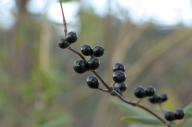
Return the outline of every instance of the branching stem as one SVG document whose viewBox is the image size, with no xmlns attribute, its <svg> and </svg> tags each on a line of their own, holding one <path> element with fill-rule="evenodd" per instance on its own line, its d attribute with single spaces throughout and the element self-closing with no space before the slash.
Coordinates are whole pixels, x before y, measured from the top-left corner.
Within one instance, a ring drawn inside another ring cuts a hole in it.
<svg viewBox="0 0 192 127">
<path fill-rule="evenodd" d="M 62 3 L 62 2 L 63 1 L 59 0 L 62 13 L 63 21 L 64 28 L 64 32 L 65 38 L 67 35 L 67 23 L 65 17 L 63 8 Z"/>
<path fill-rule="evenodd" d="M 155 117 L 159 120 L 167 127 L 171 127 L 167 121 L 162 118 L 157 114 L 151 110 L 137 102 L 138 101 L 132 101 L 127 99 L 126 100 L 124 96 L 115 91 L 116 97 L 118 98 L 125 103 L 132 106 L 137 107 L 143 110 L 144 110 Z M 95 70 L 90 71 L 99 79 L 106 88 L 107 89 L 97 88 L 101 91 L 106 92 L 110 94 L 111 94 L 112 89 L 102 78 Z M 62 12 L 63 19 L 64 29 L 64 33 L 66 37 L 67 34 L 67 25 L 64 13 L 62 4 L 61 0 L 60 1 L 59 0 Z M 73 52 L 79 56 L 82 60 L 86 61 L 85 57 L 79 52 L 71 47 L 68 47 L 68 51 L 69 50 Z"/>
</svg>

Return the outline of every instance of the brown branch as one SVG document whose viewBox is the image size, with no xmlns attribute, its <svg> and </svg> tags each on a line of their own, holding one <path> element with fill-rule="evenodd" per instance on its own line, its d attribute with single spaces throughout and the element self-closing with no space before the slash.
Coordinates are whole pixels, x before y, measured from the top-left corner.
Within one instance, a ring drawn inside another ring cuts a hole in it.
<svg viewBox="0 0 192 127">
<path fill-rule="evenodd" d="M 64 32 L 65 38 L 67 35 L 67 25 L 65 17 L 63 8 L 62 3 L 62 2 L 63 1 L 59 0 L 62 13 L 63 18 Z"/>
<path fill-rule="evenodd" d="M 125 103 L 135 107 L 137 107 L 144 110 L 158 119 L 164 124 L 168 127 L 172 127 L 167 123 L 167 121 L 162 118 L 157 114 L 152 111 L 146 107 L 136 102 L 125 99 L 124 96 L 115 91 L 114 91 L 117 97 Z M 97 76 L 97 77 L 107 89 L 97 88 L 101 91 L 106 92 L 110 94 L 111 94 L 112 89 L 102 78 L 96 71 L 92 70 L 91 72 L 96 76 Z M 63 10 L 62 4 L 61 0 L 60 0 L 60 4 L 62 12 L 63 17 L 64 29 L 65 37 L 67 34 L 67 26 L 64 13 Z M 84 56 L 79 52 L 71 47 L 68 47 L 68 51 L 69 50 L 73 52 L 83 59 L 83 60 L 87 62 Z"/>
<path fill-rule="evenodd" d="M 121 95 L 117 92 L 115 91 L 116 96 L 125 103 L 135 107 L 137 107 L 144 110 L 158 119 L 164 124 L 168 127 L 172 127 L 167 123 L 167 121 L 162 118 L 158 115 L 146 107 L 140 104 L 139 104 L 136 102 L 125 99 L 123 95 Z M 96 71 L 91 71 L 96 77 L 97 75 L 97 77 L 107 89 L 108 90 L 106 90 L 99 88 L 100 91 L 111 93 L 112 88 L 108 85 Z M 86 60 L 83 55 L 74 49 L 70 47 L 69 49 L 68 47 L 69 50 L 75 53 L 81 57 L 82 59 L 86 61 Z"/>
</svg>

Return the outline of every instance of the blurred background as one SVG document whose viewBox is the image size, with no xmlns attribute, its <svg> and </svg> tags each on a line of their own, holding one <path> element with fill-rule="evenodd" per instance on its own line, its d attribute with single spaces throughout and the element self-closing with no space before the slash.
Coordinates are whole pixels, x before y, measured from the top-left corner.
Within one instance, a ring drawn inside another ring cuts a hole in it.
<svg viewBox="0 0 192 127">
<path fill-rule="evenodd" d="M 63 30 L 62 17 L 60 7 L 58 1 L 54 0 L 1 0 L 0 3 L 0 126 L 3 127 L 127 127 L 128 125 L 119 120 L 125 113 L 121 110 L 111 101 L 112 97 L 106 94 L 96 90 L 92 90 L 87 87 L 85 80 L 88 73 L 80 75 L 75 73 L 72 68 L 74 60 L 79 59 L 76 55 L 66 50 L 62 50 L 58 48 L 58 41 L 64 35 Z M 77 31 L 79 38 L 78 42 L 72 46 L 79 51 L 81 45 L 86 44 L 93 46 L 100 45 L 105 47 L 105 54 L 101 59 L 101 65 L 98 71 L 109 84 L 112 82 L 112 65 L 118 61 L 126 65 L 128 90 L 126 96 L 135 99 L 133 96 L 133 88 L 139 84 L 151 85 L 168 94 L 170 99 L 164 106 L 166 108 L 170 110 L 174 110 L 178 107 L 183 107 L 192 101 L 191 85 L 192 79 L 192 0 L 88 0 L 64 0 L 63 5 L 69 31 Z M 147 101 L 146 105 L 151 106 Z"/>
</svg>

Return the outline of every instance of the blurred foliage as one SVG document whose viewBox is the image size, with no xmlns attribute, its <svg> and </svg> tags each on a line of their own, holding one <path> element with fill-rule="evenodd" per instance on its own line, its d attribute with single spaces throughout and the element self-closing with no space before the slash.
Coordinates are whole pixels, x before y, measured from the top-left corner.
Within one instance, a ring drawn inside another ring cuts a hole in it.
<svg viewBox="0 0 192 127">
<path fill-rule="evenodd" d="M 57 42 L 62 34 L 62 24 L 56 24 L 49 21 L 45 14 L 39 15 L 34 15 L 29 13 L 26 8 L 27 1 L 21 0 L 16 0 L 17 10 L 13 10 L 15 18 L 15 25 L 9 30 L 0 29 L 0 87 L 0 126 L 5 127 L 76 127 L 124 127 L 128 124 L 137 122 L 148 124 L 155 124 L 157 121 L 147 114 L 134 108 L 128 106 L 116 100 L 110 101 L 109 97 L 97 91 L 93 91 L 86 87 L 85 80 L 87 74 L 79 75 L 74 73 L 72 67 L 73 60 L 79 58 L 67 51 L 60 50 L 57 46 Z M 79 50 L 80 46 L 85 43 L 94 46 L 99 44 L 105 47 L 105 55 L 101 60 L 101 66 L 98 71 L 104 78 L 108 82 L 112 81 L 111 75 L 112 71 L 112 65 L 116 62 L 121 62 L 125 64 L 127 68 L 128 81 L 127 82 L 129 87 L 126 96 L 133 97 L 132 88 L 139 84 L 149 84 L 169 94 L 170 100 L 163 107 L 173 110 L 177 107 L 184 107 L 191 101 L 192 63 L 191 55 L 192 53 L 192 45 L 191 28 L 180 25 L 172 27 L 158 26 L 152 23 L 148 22 L 138 25 L 134 24 L 129 18 L 123 21 L 117 19 L 114 15 L 110 14 L 110 5 L 108 14 L 104 17 L 100 17 L 94 13 L 91 8 L 87 10 L 82 4 L 79 14 L 80 18 L 79 20 L 81 28 L 79 32 L 79 42 L 73 46 Z M 189 127 L 192 125 L 191 120 L 191 105 L 186 110 L 188 116 L 185 123 L 179 122 L 185 127 Z M 115 107 L 116 104 L 122 111 Z M 143 118 L 139 116 L 147 116 L 149 117 Z M 124 122 L 119 121 L 121 117 Z M 136 125 L 141 127 L 143 125 Z"/>
</svg>

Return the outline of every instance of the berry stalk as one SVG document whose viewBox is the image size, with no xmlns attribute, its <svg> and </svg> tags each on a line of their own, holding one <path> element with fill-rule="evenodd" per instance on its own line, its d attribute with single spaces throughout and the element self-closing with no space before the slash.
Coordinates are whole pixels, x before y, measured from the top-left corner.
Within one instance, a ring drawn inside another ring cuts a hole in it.
<svg viewBox="0 0 192 127">
<path fill-rule="evenodd" d="M 158 115 L 151 110 L 144 106 L 140 104 L 139 104 L 136 102 L 125 99 L 125 97 L 117 92 L 118 91 L 114 91 L 116 96 L 125 103 L 135 107 L 137 107 L 144 110 L 158 119 L 164 124 L 168 127 L 171 127 L 171 125 L 169 125 L 169 123 Z M 110 94 L 111 94 L 112 90 L 112 89 L 102 78 L 95 70 L 90 71 L 98 78 L 107 89 L 108 90 L 105 90 L 100 88 L 97 90 L 103 91 L 101 92 L 106 92 Z M 67 48 L 71 51 L 75 53 L 80 56 L 83 60 L 86 60 L 84 56 L 82 55 L 80 55 L 82 54 L 71 47 L 69 48 Z"/>
<path fill-rule="evenodd" d="M 65 17 L 61 0 L 59 0 L 61 8 L 63 18 L 64 32 L 64 37 L 66 38 L 62 38 L 59 44 L 59 47 L 63 49 L 67 49 L 78 55 L 81 59 L 82 60 L 76 60 L 74 64 L 74 70 L 78 73 L 83 73 L 87 71 L 91 71 L 94 75 L 88 77 L 87 80 L 87 86 L 93 89 L 97 89 L 103 92 L 109 93 L 111 95 L 115 96 L 125 103 L 132 106 L 137 107 L 147 112 L 156 118 L 160 121 L 167 127 L 171 127 L 172 126 L 168 123 L 174 120 L 180 120 L 184 118 L 184 113 L 182 109 L 179 109 L 174 112 L 168 112 L 164 113 L 164 118 L 163 118 L 148 108 L 141 104 L 136 101 L 132 101 L 125 98 L 122 93 L 127 89 L 127 84 L 123 82 L 126 80 L 125 68 L 124 65 L 120 63 L 116 63 L 114 67 L 113 68 L 113 78 L 114 82 L 112 86 L 108 85 L 103 79 L 96 71 L 96 70 L 99 66 L 100 62 L 98 58 L 96 57 L 100 57 L 104 54 L 104 50 L 105 49 L 100 46 L 96 46 L 96 47 L 92 49 L 89 45 L 85 45 L 81 47 L 81 53 L 71 47 L 70 45 L 76 42 L 77 38 L 77 36 L 75 32 L 67 32 L 67 25 Z M 135 89 L 135 96 L 140 99 L 144 98 L 149 97 L 149 101 L 153 104 L 160 104 L 164 102 L 168 99 L 166 94 L 157 95 L 155 89 L 152 87 L 143 88 L 141 86 Z M 99 87 L 99 81 L 103 84 L 106 89 Z M 83 56 L 90 56 L 90 59 L 88 60 Z"/>
</svg>

